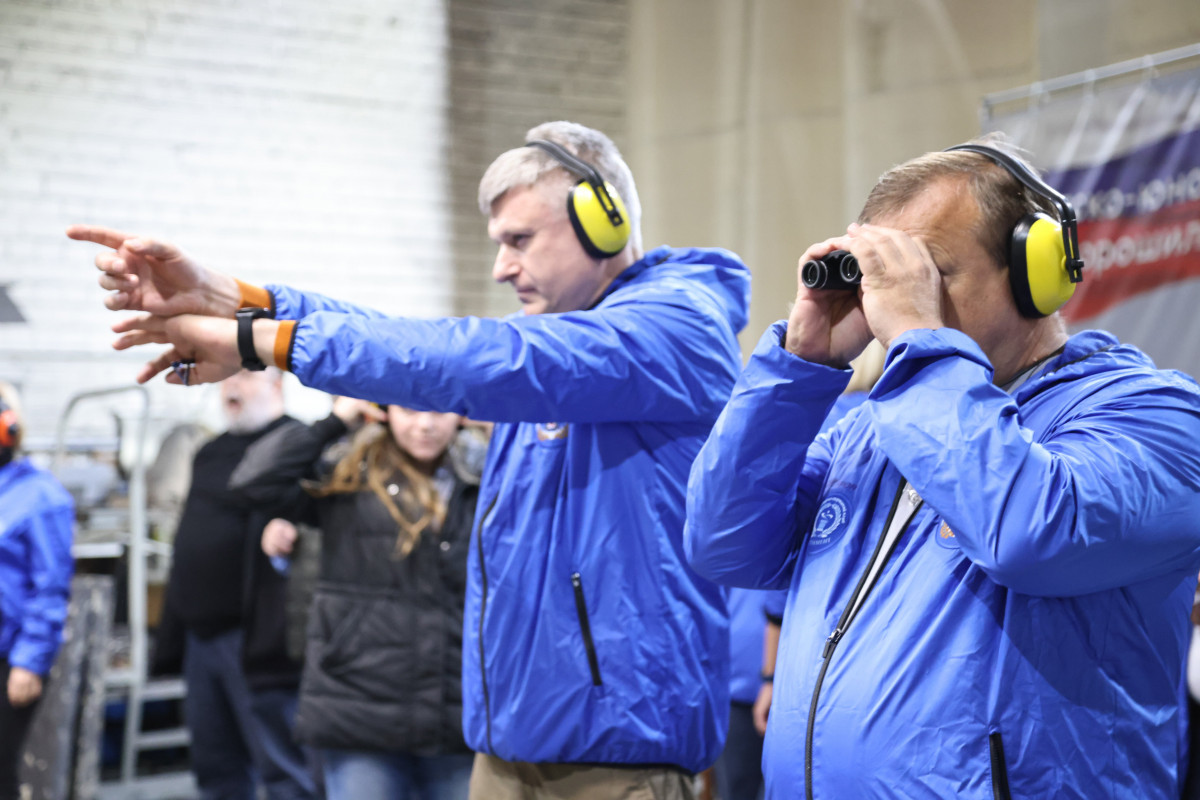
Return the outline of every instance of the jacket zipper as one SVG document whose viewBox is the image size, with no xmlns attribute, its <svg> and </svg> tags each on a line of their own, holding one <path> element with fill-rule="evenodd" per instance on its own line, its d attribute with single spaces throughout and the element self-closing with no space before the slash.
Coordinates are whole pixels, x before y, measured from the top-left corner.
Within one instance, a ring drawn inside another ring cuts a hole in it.
<svg viewBox="0 0 1200 800">
<path fill-rule="evenodd" d="M 580 573 L 574 572 L 571 576 L 571 581 L 574 591 L 576 608 L 592 680 L 593 686 L 601 686 L 602 682 L 595 648 L 586 607 Z"/>
<path fill-rule="evenodd" d="M 490 710 L 490 703 L 485 664 L 484 631 L 484 621 L 487 604 L 488 592 L 487 572 L 484 560 L 484 552 L 482 540 L 482 531 L 499 498 L 498 492 L 488 506 L 479 524 L 476 535 L 478 560 L 481 576 L 481 595 L 478 632 L 481 683 L 485 710 L 487 746 L 488 751 L 494 753 L 492 742 L 492 724 Z"/>
<path fill-rule="evenodd" d="M 989 745 L 993 800 L 1011 800 L 1011 794 L 1009 786 L 1001 734 L 997 731 L 989 734 Z"/>
<path fill-rule="evenodd" d="M 807 800 L 813 800 L 812 771 L 814 730 L 817 705 L 824 678 L 833 653 L 852 621 L 852 614 L 855 610 L 857 598 L 861 595 L 865 598 L 882 573 L 882 564 L 871 584 L 866 585 L 872 566 L 879 557 L 899 504 L 906 482 L 902 477 L 894 498 L 884 527 L 871 558 L 868 562 L 850 599 L 839 619 L 834 630 L 827 639 L 822 652 L 822 663 L 813 692 L 808 718 L 805 747 L 805 779 Z M 884 564 L 903 534 L 903 530 L 896 537 L 887 553 L 883 554 Z M 858 602 L 858 609 L 863 605 Z"/>
</svg>

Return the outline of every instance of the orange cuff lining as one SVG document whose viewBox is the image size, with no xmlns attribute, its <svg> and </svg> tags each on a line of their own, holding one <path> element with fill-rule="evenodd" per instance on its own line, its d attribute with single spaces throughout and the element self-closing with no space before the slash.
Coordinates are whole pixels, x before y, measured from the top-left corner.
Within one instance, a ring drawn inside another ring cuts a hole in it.
<svg viewBox="0 0 1200 800">
<path fill-rule="evenodd" d="M 292 320 L 279 321 L 273 349 L 273 357 L 276 367 L 286 371 L 289 369 L 288 358 L 293 338 L 296 321 Z"/>
<path fill-rule="evenodd" d="M 271 294 L 264 288 L 243 282 L 235 278 L 240 292 L 240 303 L 239 308 L 263 308 L 274 309 Z"/>
</svg>

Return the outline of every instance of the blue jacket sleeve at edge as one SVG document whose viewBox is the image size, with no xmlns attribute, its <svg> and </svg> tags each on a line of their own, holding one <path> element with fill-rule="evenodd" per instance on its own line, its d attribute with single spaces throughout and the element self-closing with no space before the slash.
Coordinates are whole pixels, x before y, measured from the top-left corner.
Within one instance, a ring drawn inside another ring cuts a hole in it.
<svg viewBox="0 0 1200 800">
<path fill-rule="evenodd" d="M 801 531 L 815 504 L 830 458 L 829 439 L 815 439 L 828 412 L 849 382 L 850 372 L 807 362 L 788 352 L 780 343 L 787 324 L 779 321 L 764 334 L 736 386 L 730 400 L 693 465 L 688 486 L 685 550 L 692 567 L 701 575 L 722 584 L 752 588 L 783 588 L 788 585 L 801 540 Z"/>
<path fill-rule="evenodd" d="M 68 503 L 41 509 L 30 516 L 28 523 L 31 591 L 19 632 L 8 657 L 10 664 L 43 676 L 49 672 L 61 643 L 61 633 L 66 618 L 73 562 L 70 552 L 73 526 L 73 511 Z"/>
<path fill-rule="evenodd" d="M 1067 416 L 1035 441 L 1033 432 L 1023 427 L 1013 398 L 992 384 L 992 367 L 976 344 L 959 331 L 908 331 L 893 342 L 884 374 L 872 392 L 869 409 L 880 446 L 931 507 L 942 515 L 965 554 L 1000 584 L 1022 593 L 1047 596 L 1071 596 L 1122 586 L 1186 568 L 1200 548 L 1200 458 L 1195 443 L 1200 440 L 1200 413 L 1195 392 L 1147 370 L 1137 371 L 1063 412 Z"/>
</svg>

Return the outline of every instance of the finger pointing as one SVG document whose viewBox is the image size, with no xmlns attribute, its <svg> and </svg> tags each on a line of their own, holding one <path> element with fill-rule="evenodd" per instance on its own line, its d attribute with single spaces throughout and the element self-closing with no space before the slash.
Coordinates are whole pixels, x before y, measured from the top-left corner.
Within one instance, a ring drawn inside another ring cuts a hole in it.
<svg viewBox="0 0 1200 800">
<path fill-rule="evenodd" d="M 66 230 L 66 234 L 69 238 L 80 241 L 87 241 L 110 247 L 114 249 L 119 248 L 124 241 L 130 238 L 130 235 L 116 230 L 100 226 L 72 225 Z"/>
</svg>

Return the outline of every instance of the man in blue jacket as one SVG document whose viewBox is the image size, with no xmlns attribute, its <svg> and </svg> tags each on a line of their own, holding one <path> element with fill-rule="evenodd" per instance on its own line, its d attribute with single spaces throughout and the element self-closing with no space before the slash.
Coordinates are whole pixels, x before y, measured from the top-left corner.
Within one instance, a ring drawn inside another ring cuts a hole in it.
<svg viewBox="0 0 1200 800">
<path fill-rule="evenodd" d="M 789 589 L 763 758 L 769 796 L 820 798 L 1174 798 L 1179 790 L 1181 672 L 1200 550 L 1200 387 L 1182 374 L 1156 370 L 1147 356 L 1100 331 L 1069 335 L 1054 309 L 1067 295 L 1077 247 L 1050 218 L 1025 216 L 1050 210 L 1035 182 L 1016 177 L 1024 163 L 983 148 L 927 154 L 884 174 L 848 233 L 809 247 L 805 261 L 842 249 L 856 256 L 862 276 L 858 292 L 800 289 L 793 312 L 765 334 L 692 470 L 685 541 L 692 565 L 702 574 L 728 585 Z M 865 403 L 825 436 L 816 432 L 849 377 L 845 364 L 874 336 L 888 349 L 885 371 Z"/>
<path fill-rule="evenodd" d="M 70 495 L 53 476 L 21 456 L 22 422 L 17 394 L 11 385 L 0 381 L 0 800 L 15 800 L 19 797 L 18 770 L 22 747 L 44 689 L 44 683 L 60 647 L 74 565 L 70 550 L 73 536 L 74 504 Z"/>
<path fill-rule="evenodd" d="M 657 797 L 690 797 L 690 774 L 711 765 L 721 750 L 728 713 L 728 627 L 723 592 L 687 567 L 681 542 L 687 471 L 731 390 L 741 363 L 736 333 L 746 322 L 750 274 L 736 256 L 721 250 L 660 248 L 642 253 L 638 195 L 628 168 L 610 139 L 585 127 L 560 121 L 535 127 L 524 145 L 499 156 L 480 184 L 480 206 L 498 250 L 492 276 L 513 286 L 525 312 L 505 319 L 457 318 L 426 320 L 395 318 L 281 286 L 253 287 L 196 265 L 173 247 L 101 229 L 76 227 L 68 235 L 113 247 L 96 258 L 110 306 L 152 312 L 119 324 L 118 347 L 169 340 L 174 347 L 143 369 L 141 381 L 180 361 L 171 382 L 221 380 L 244 364 L 276 363 L 316 389 L 415 408 L 453 412 L 496 423 L 483 480 L 466 596 L 463 660 L 465 738 L 477 752 L 472 797 L 524 797 L 538 786 L 551 795 L 617 796 L 633 787 Z M 267 318 L 230 320 L 245 304 L 265 308 Z"/>
</svg>

